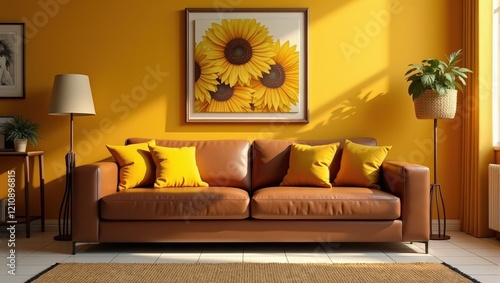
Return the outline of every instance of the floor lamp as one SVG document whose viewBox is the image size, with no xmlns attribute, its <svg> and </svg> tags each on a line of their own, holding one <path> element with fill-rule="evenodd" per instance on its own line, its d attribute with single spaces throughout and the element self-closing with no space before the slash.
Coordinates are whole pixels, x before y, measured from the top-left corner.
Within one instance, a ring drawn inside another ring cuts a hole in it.
<svg viewBox="0 0 500 283">
<path fill-rule="evenodd" d="M 72 240 L 72 232 L 70 220 L 72 211 L 71 207 L 73 180 L 73 173 L 76 162 L 75 152 L 73 150 L 73 116 L 88 115 L 95 115 L 95 112 L 89 80 L 89 76 L 78 74 L 61 74 L 55 76 L 49 108 L 49 115 L 65 115 L 70 117 L 70 151 L 65 155 L 66 169 L 66 182 L 65 189 L 59 212 L 58 224 L 59 234 L 54 237 L 55 240 L 64 241 L 68 241 Z"/>
</svg>

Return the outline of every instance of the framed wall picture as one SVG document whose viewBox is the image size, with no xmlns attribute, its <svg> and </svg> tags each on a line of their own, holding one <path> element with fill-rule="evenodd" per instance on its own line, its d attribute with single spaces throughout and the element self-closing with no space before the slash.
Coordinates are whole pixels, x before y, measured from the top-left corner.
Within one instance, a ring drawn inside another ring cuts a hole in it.
<svg viewBox="0 0 500 283">
<path fill-rule="evenodd" d="M 308 71 L 308 8 L 238 9 L 220 9 L 186 8 L 186 122 L 247 122 L 254 123 L 263 122 L 308 123 Z"/>
<path fill-rule="evenodd" d="M 8 121 L 10 121 L 14 119 L 14 117 L 10 116 L 0 116 L 0 151 L 14 151 L 14 142 L 12 141 L 8 141 L 6 140 L 6 136 L 4 135 L 3 124 Z"/>
<path fill-rule="evenodd" d="M 25 98 L 25 23 L 0 23 L 0 98 Z"/>
</svg>

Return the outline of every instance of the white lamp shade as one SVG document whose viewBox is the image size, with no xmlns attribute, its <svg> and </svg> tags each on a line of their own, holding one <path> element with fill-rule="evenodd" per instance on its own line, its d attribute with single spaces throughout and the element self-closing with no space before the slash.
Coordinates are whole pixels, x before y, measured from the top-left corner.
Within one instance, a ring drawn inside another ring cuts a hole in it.
<svg viewBox="0 0 500 283">
<path fill-rule="evenodd" d="M 95 111 L 89 79 L 88 75 L 76 74 L 61 74 L 55 76 L 49 108 L 49 115 L 96 115 Z"/>
</svg>

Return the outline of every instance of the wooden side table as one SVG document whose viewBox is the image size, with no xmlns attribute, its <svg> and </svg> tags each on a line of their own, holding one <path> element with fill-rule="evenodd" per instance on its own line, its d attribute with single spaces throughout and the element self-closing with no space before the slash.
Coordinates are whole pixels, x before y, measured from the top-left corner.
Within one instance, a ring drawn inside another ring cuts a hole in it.
<svg viewBox="0 0 500 283">
<path fill-rule="evenodd" d="M 30 222 L 37 219 L 41 219 L 41 231 L 44 232 L 45 230 L 45 218 L 44 195 L 44 155 L 43 151 L 12 152 L 11 152 L 10 151 L 6 152 L 0 152 L 0 158 L 5 157 L 19 157 L 23 158 L 24 174 L 25 203 L 24 216 L 20 216 L 16 217 L 17 224 L 24 223 L 26 226 L 26 237 L 30 239 Z M 29 193 L 32 188 L 32 184 L 30 178 L 30 157 L 38 157 L 39 165 L 40 191 L 40 216 L 33 216 L 30 214 L 29 201 Z M 2 225 L 13 224 L 6 222 L 1 222 Z"/>
</svg>

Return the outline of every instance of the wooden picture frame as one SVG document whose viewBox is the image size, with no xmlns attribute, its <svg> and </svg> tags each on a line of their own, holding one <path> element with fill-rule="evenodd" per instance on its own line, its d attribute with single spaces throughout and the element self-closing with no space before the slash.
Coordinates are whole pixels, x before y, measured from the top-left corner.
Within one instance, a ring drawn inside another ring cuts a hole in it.
<svg viewBox="0 0 500 283">
<path fill-rule="evenodd" d="M 309 119 L 308 100 L 308 8 L 233 9 L 186 8 L 186 122 L 258 123 L 263 122 L 308 123 Z"/>
<path fill-rule="evenodd" d="M 25 23 L 0 23 L 0 98 L 25 98 Z"/>
</svg>

